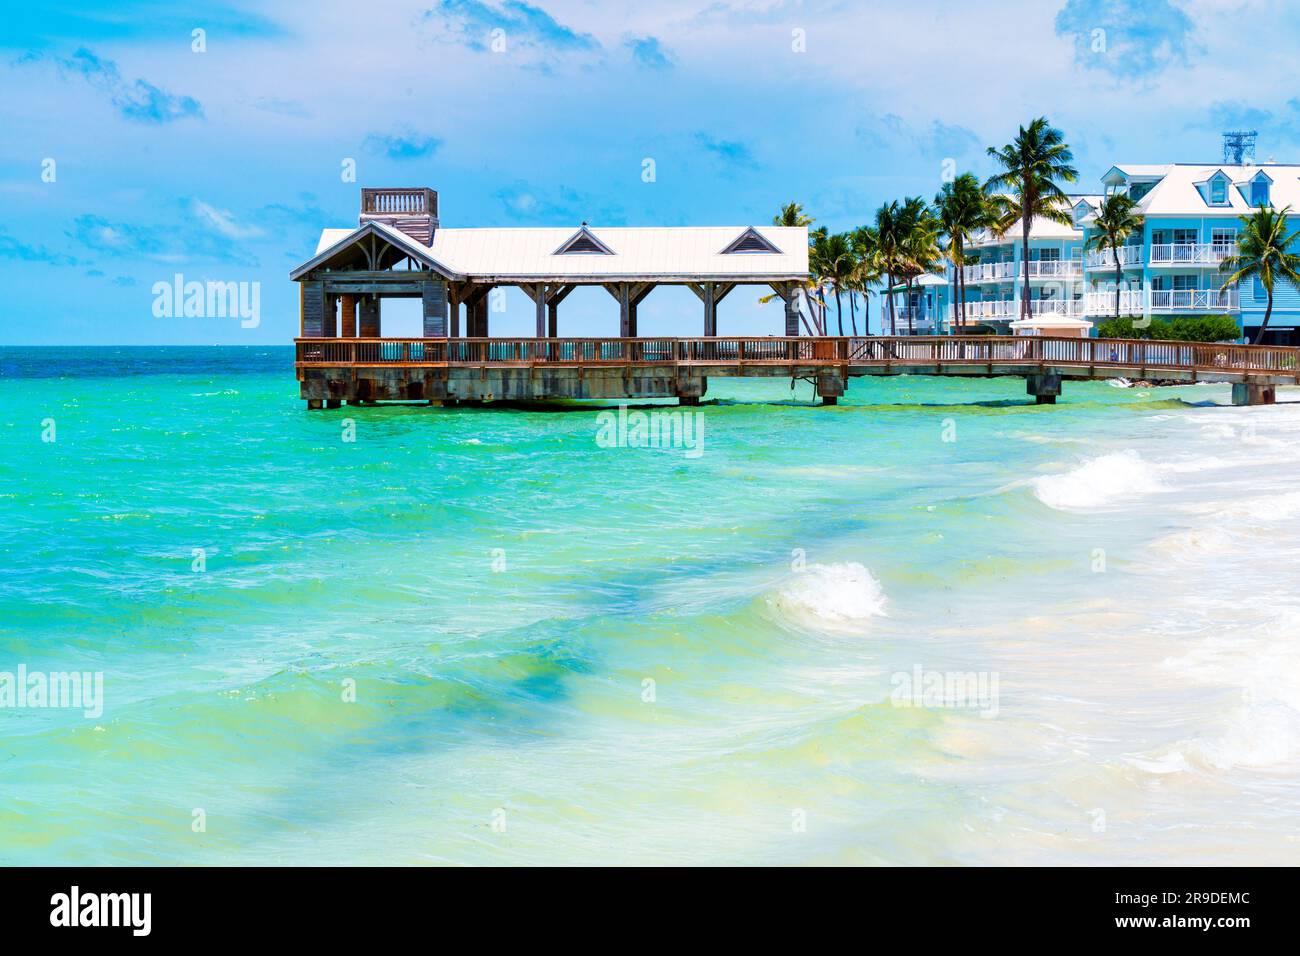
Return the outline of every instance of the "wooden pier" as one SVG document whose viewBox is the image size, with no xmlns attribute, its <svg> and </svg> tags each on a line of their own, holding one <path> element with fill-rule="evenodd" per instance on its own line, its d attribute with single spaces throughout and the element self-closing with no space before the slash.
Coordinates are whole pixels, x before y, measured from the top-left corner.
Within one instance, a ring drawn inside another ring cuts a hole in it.
<svg viewBox="0 0 1300 956">
<path fill-rule="evenodd" d="M 871 375 L 1024 376 L 1028 392 L 1040 403 L 1054 403 L 1063 381 L 1119 378 L 1232 383 L 1234 404 L 1272 404 L 1277 385 L 1300 385 L 1300 348 L 1064 337 L 975 335 L 920 337 L 489 338 L 297 338 L 296 365 L 302 396 L 311 408 L 380 401 L 475 402 L 509 400 L 675 398 L 692 405 L 706 394 L 708 377 L 776 377 L 812 380 L 823 403 L 834 404 L 852 378 Z"/>
</svg>

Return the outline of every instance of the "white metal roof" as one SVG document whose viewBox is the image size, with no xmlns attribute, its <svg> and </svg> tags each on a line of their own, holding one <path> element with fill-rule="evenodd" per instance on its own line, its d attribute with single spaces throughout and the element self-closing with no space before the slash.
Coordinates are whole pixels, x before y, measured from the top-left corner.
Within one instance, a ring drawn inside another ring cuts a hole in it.
<svg viewBox="0 0 1300 956">
<path fill-rule="evenodd" d="M 1206 165 L 1172 164 L 1159 182 L 1138 202 L 1138 211 L 1146 215 L 1212 215 L 1239 216 L 1254 211 L 1249 201 L 1250 184 L 1262 171 L 1270 181 L 1270 200 L 1273 207 L 1280 209 L 1288 205 L 1300 209 L 1300 166 L 1273 164 L 1241 165 Z M 1226 175 L 1232 184 L 1226 191 L 1227 205 L 1210 205 L 1197 185 L 1204 184 L 1220 170 Z"/>
<path fill-rule="evenodd" d="M 1069 329 L 1092 328 L 1093 323 L 1085 319 L 1059 314 L 1044 314 L 1040 315 L 1032 315 L 1027 319 L 1016 319 L 1009 323 L 1010 327 L 1014 329 L 1023 328 L 1032 328 L 1048 330 L 1053 329 Z"/>
<path fill-rule="evenodd" d="M 554 254 L 580 230 L 568 227 L 438 228 L 428 248 L 430 258 L 463 278 L 529 281 L 547 277 L 606 280 L 641 278 L 667 280 L 717 277 L 721 279 L 802 278 L 808 274 L 808 228 L 761 226 L 752 228 L 780 251 L 776 252 L 742 252 L 725 254 L 721 251 L 751 227 L 724 227 L 588 227 L 589 232 L 612 251 L 612 255 L 585 253 L 558 255 Z M 316 256 L 348 240 L 356 229 L 323 229 Z"/>
<path fill-rule="evenodd" d="M 1064 240 L 1081 238 L 1082 233 L 1079 229 L 1041 217 L 1035 217 L 1030 230 L 1029 240 Z M 1021 240 L 1023 233 L 1023 220 L 1018 220 L 999 236 L 988 230 L 981 231 L 974 236 L 974 244 L 979 245 L 996 245 Z M 1071 210 L 1074 200 L 1062 207 L 1068 214 Z"/>
</svg>

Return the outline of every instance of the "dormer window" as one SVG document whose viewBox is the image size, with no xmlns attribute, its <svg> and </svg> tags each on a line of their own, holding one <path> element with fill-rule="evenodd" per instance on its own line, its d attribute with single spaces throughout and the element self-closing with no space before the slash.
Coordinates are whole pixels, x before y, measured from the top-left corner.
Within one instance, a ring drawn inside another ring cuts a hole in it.
<svg viewBox="0 0 1300 956">
<path fill-rule="evenodd" d="M 1210 182 L 1210 200 L 1212 204 L 1221 205 L 1227 203 L 1227 182 L 1222 178 L 1216 178 Z"/>
<path fill-rule="evenodd" d="M 1251 197 L 1251 205 L 1256 207 L 1261 206 L 1267 206 L 1270 204 L 1269 189 L 1270 184 L 1267 178 L 1261 175 L 1252 181 L 1250 193 Z"/>
</svg>

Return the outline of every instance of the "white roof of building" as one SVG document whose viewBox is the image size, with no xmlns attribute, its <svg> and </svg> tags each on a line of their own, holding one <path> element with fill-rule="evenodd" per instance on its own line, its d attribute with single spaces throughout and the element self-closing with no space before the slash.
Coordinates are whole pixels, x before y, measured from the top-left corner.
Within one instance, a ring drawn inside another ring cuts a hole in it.
<svg viewBox="0 0 1300 956">
<path fill-rule="evenodd" d="M 1219 215 L 1236 217 L 1254 211 L 1249 201 L 1251 182 L 1262 173 L 1270 180 L 1270 204 L 1279 209 L 1289 205 L 1300 209 L 1300 166 L 1273 164 L 1241 165 L 1189 164 L 1173 164 L 1166 167 L 1164 175 L 1137 204 L 1138 211 L 1145 215 Z M 1220 170 L 1232 184 L 1226 191 L 1227 205 L 1212 205 L 1198 186 L 1204 185 Z"/>
<path fill-rule="evenodd" d="M 612 253 L 556 253 L 584 230 L 570 227 L 437 228 L 429 247 L 382 223 L 371 223 L 384 236 L 426 254 L 422 256 L 458 279 L 531 281 L 544 278 L 604 281 L 650 279 L 662 281 L 708 279 L 762 280 L 803 278 L 808 274 L 808 232 L 806 227 L 747 226 L 665 227 L 585 227 L 586 232 Z M 354 229 L 324 229 L 311 264 L 336 248 L 344 248 L 365 226 Z M 777 252 L 724 252 L 728 247 L 751 230 L 772 245 Z"/>
<path fill-rule="evenodd" d="M 1041 217 L 1035 217 L 1030 230 L 1029 240 L 1060 240 L 1077 239 L 1081 237 L 1081 231 L 1070 225 L 1066 225 Z M 1018 220 L 999 236 L 988 230 L 981 231 L 974 236 L 975 245 L 996 245 L 1021 240 L 1023 233 L 1023 222 Z M 1063 208 L 1069 213 L 1076 199 L 1071 196 L 1071 201 Z"/>
<path fill-rule="evenodd" d="M 1171 164 L 1117 164 L 1102 179 L 1109 177 L 1111 172 L 1117 171 L 1128 178 L 1147 179 L 1163 176 L 1171 168 Z"/>
<path fill-rule="evenodd" d="M 1027 319 L 1018 319 L 1010 322 L 1010 328 L 1015 329 L 1029 328 L 1046 330 L 1059 329 L 1067 329 L 1074 330 L 1083 328 L 1092 329 L 1093 323 L 1085 319 L 1071 316 L 1055 314 L 1032 315 Z"/>
</svg>

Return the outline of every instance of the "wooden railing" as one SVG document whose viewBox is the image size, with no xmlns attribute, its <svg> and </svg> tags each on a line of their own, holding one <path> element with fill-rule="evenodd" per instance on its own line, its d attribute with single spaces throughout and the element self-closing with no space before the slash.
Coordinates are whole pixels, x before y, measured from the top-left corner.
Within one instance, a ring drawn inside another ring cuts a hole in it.
<svg viewBox="0 0 1300 956">
<path fill-rule="evenodd" d="M 828 367 L 877 365 L 936 372 L 939 365 L 1058 366 L 1215 372 L 1300 377 L 1300 349 L 1290 347 L 1043 336 L 950 336 L 832 337 L 600 338 L 346 339 L 303 338 L 295 341 L 298 367 L 474 366 L 729 365 L 738 371 L 750 365 Z"/>
<path fill-rule="evenodd" d="M 361 213 L 372 215 L 422 215 L 437 216 L 437 193 L 430 188 L 363 188 Z"/>
</svg>

